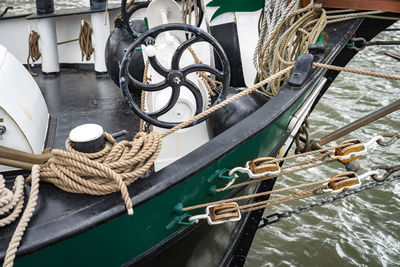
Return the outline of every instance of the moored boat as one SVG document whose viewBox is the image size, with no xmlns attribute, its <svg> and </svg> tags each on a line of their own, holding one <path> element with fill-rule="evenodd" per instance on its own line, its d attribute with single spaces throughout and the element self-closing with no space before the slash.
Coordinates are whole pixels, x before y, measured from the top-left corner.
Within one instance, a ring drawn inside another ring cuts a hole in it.
<svg viewBox="0 0 400 267">
<path fill-rule="evenodd" d="M 338 73 L 310 67 L 310 62 L 298 63 L 305 71 L 294 72 L 300 76 L 300 82 L 284 83 L 278 94 L 265 100 L 262 104 L 244 113 L 233 123 L 208 133 L 212 124 L 219 126 L 227 119 L 211 118 L 195 131 L 204 131 L 200 138 L 194 132 L 182 137 L 183 143 L 162 144 L 166 147 L 190 144 L 188 149 L 168 154 L 155 163 L 156 170 L 148 172 L 145 178 L 139 179 L 127 187 L 134 210 L 133 216 L 127 215 L 119 192 L 101 196 L 94 196 L 67 193 L 50 184 L 42 183 L 36 211 L 24 235 L 23 241 L 18 250 L 15 265 L 31 264 L 44 266 L 56 263 L 67 266 L 74 264 L 111 266 L 127 264 L 132 265 L 239 265 L 243 263 L 262 214 L 262 210 L 244 214 L 239 222 L 231 222 L 215 226 L 190 222 L 188 218 L 204 211 L 185 213 L 179 211 L 179 207 L 214 201 L 232 196 L 271 190 L 275 180 L 265 181 L 256 186 L 249 186 L 243 189 L 216 193 L 212 189 L 225 186 L 227 171 L 259 156 L 276 156 L 285 154 L 305 117 L 330 85 Z M 139 131 L 139 119 L 126 104 L 119 90 L 110 79 L 96 79 L 92 73 L 86 71 L 64 70 L 55 75 L 57 64 L 50 64 L 49 69 L 43 71 L 55 76 L 39 76 L 35 79 L 46 102 L 51 118 L 49 124 L 45 147 L 63 148 L 70 130 L 81 123 L 94 122 L 101 124 L 105 130 L 111 133 L 123 130 L 128 131 L 128 141 Z M 211 37 L 202 32 L 196 35 L 195 27 L 171 25 L 168 29 L 177 31 L 183 29 L 188 33 L 210 41 L 223 64 L 214 67 L 223 72 L 219 80 L 225 87 L 219 98 L 198 96 L 192 104 L 193 115 L 200 113 L 199 106 L 221 100 L 227 95 L 229 86 L 245 87 L 255 74 L 244 70 L 250 66 L 244 63 L 249 54 L 241 55 L 242 50 L 237 47 L 241 41 L 248 45 L 255 42 L 250 38 L 246 41 L 241 29 L 239 12 L 235 22 L 226 23 L 231 17 L 210 27 Z M 368 40 L 393 22 L 370 19 L 354 19 L 328 25 L 322 33 L 323 42 L 308 49 L 313 61 L 344 66 L 356 52 L 345 49 L 347 41 L 356 33 Z M 158 26 L 151 27 L 151 17 L 150 29 L 137 38 L 125 54 L 125 61 L 129 61 L 129 51 L 134 54 L 140 46 L 151 59 L 151 40 L 143 47 L 146 37 L 156 39 L 156 34 L 165 32 L 164 21 Z M 15 222 L 1 230 L 1 259 L 5 255 L 7 247 L 16 226 Z M 12 184 L 13 178 L 18 171 L 6 171 L 6 184 Z M 156 63 L 150 62 L 153 67 L 151 84 L 157 83 Z M 104 70 L 96 57 L 98 69 L 94 68 L 101 75 Z M 200 48 L 199 55 L 210 54 L 210 50 Z M 63 28 L 62 19 L 57 20 L 55 15 L 58 30 Z M 132 93 L 132 101 L 139 102 L 139 94 Z M 218 73 L 212 66 L 207 69 L 193 69 Z M 3 59 L 12 57 L 3 47 Z M 13 24 L 13 18 L 8 18 L 3 24 Z M 130 66 L 121 69 L 120 79 Z M 168 74 L 166 78 L 172 83 L 174 77 Z M 9 141 L 6 130 L 3 142 Z M 179 47 L 187 41 L 182 41 L 173 48 Z M 192 59 L 186 59 L 192 64 L 198 64 Z M 231 32 L 220 33 L 225 29 L 231 29 Z M 130 89 L 125 87 L 125 98 Z M 243 66 L 231 65 L 235 61 Z M 154 103 L 148 103 L 147 108 L 151 108 Z M 81 56 L 75 50 L 74 57 Z M 170 102 L 164 100 L 162 107 Z M 225 110 L 231 117 L 235 114 Z M 183 35 L 183 40 L 191 38 Z M 201 139 L 208 135 L 209 140 Z M 214 61 L 208 59 L 210 66 Z M 173 118 L 170 123 L 177 124 Z M 62 55 L 66 59 L 71 55 Z M 190 132 L 190 128 L 181 131 Z M 1 68 L 9 69 L 7 65 Z M 229 82 L 229 75 L 233 77 Z"/>
</svg>

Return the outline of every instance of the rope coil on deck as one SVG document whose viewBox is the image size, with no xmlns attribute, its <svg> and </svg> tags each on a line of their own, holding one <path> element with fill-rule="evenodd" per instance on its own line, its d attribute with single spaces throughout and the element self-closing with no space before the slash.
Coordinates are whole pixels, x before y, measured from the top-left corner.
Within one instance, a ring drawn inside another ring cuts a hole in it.
<svg viewBox="0 0 400 267">
<path fill-rule="evenodd" d="M 52 157 L 41 167 L 40 176 L 41 181 L 51 183 L 63 190 L 72 193 L 96 195 L 106 195 L 120 190 L 129 214 L 133 214 L 132 203 L 128 191 L 127 186 L 142 176 L 151 166 L 161 150 L 161 139 L 159 134 L 155 131 L 148 134 L 140 132 L 130 141 L 125 140 L 117 143 L 111 135 L 105 133 L 105 137 L 108 143 L 101 151 L 94 153 L 84 153 L 76 151 L 71 147 L 69 138 L 66 142 L 66 151 L 56 149 L 52 150 Z"/>
</svg>

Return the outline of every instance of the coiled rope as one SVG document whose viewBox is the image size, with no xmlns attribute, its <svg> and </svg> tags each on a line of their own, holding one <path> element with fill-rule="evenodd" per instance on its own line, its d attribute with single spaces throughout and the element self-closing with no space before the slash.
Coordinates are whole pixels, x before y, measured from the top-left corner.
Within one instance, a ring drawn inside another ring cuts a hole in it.
<svg viewBox="0 0 400 267">
<path fill-rule="evenodd" d="M 84 21 L 80 28 L 80 31 L 78 39 L 79 40 L 79 44 L 81 51 L 82 61 L 83 61 L 85 57 L 88 62 L 91 58 L 92 53 L 93 55 L 94 50 L 92 42 L 92 35 L 93 31 L 89 24 L 85 21 Z"/>
<path fill-rule="evenodd" d="M 32 63 L 37 61 L 41 56 L 41 53 L 40 53 L 38 41 L 40 37 L 38 33 L 37 32 L 32 30 L 29 36 L 28 43 L 28 53 L 27 64 L 28 70 L 32 76 L 38 76 L 38 74 L 33 72 L 31 69 L 30 63 L 30 59 L 32 59 Z"/>
<path fill-rule="evenodd" d="M 41 167 L 40 174 L 41 181 L 51 183 L 63 190 L 71 193 L 97 195 L 106 195 L 117 191 L 121 191 L 122 197 L 129 214 L 133 214 L 132 203 L 128 193 L 127 186 L 139 178 L 150 168 L 157 157 L 161 149 L 161 139 L 159 133 L 155 131 L 148 134 L 140 132 L 134 137 L 132 141 L 123 141 L 116 143 L 113 137 L 105 132 L 105 137 L 108 143 L 101 151 L 94 153 L 83 153 L 75 150 L 71 147 L 69 138 L 66 142 L 66 151 L 55 149 L 51 151 L 52 157 Z"/>
</svg>

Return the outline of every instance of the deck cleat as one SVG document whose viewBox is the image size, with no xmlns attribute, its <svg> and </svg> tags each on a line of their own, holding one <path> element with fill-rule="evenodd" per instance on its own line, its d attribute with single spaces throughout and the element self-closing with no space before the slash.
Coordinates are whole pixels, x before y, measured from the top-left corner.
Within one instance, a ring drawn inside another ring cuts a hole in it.
<svg viewBox="0 0 400 267">
<path fill-rule="evenodd" d="M 327 183 L 325 189 L 323 189 L 323 192 L 340 193 L 344 190 L 347 189 L 352 189 L 361 186 L 361 180 L 365 178 L 371 176 L 376 175 L 379 173 L 376 171 L 371 171 L 363 174 L 359 176 L 356 173 L 352 172 L 347 172 L 338 174 L 330 178 L 330 180 L 334 180 Z"/>
<path fill-rule="evenodd" d="M 241 215 L 238 204 L 235 202 L 229 202 L 231 203 L 226 203 L 208 206 L 206 209 L 206 214 L 202 214 L 193 216 L 189 218 L 189 222 L 193 222 L 198 223 L 202 219 L 207 219 L 208 225 L 214 225 L 221 224 L 227 222 L 233 222 L 241 220 Z"/>
<path fill-rule="evenodd" d="M 365 144 L 364 144 L 358 139 L 353 139 L 347 140 L 339 144 L 340 145 L 348 145 L 346 146 L 341 148 L 337 148 L 335 151 L 335 155 L 333 155 L 329 156 L 333 159 L 336 159 L 343 163 L 347 163 L 355 160 L 366 154 L 367 154 L 368 148 L 370 147 L 379 140 L 381 140 L 384 138 L 381 136 L 377 136 L 373 138 L 370 141 Z"/>
</svg>

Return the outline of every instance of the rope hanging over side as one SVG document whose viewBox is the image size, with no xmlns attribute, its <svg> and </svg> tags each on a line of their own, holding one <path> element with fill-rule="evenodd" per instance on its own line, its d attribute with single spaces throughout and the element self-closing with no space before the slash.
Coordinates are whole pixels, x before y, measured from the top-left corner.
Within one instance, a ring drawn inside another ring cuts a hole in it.
<svg viewBox="0 0 400 267">
<path fill-rule="evenodd" d="M 91 58 L 92 53 L 93 55 L 94 50 L 92 42 L 92 35 L 93 31 L 89 24 L 85 21 L 84 21 L 80 28 L 80 31 L 78 39 L 79 40 L 79 44 L 81 51 L 82 61 L 83 61 L 85 57 L 88 62 Z"/>
<path fill-rule="evenodd" d="M 96 195 L 106 195 L 120 190 L 129 214 L 133 215 L 132 203 L 128 193 L 127 186 L 142 176 L 151 166 L 161 150 L 161 139 L 159 133 L 155 131 L 148 134 L 140 132 L 134 137 L 132 141 L 123 141 L 116 143 L 113 137 L 105 132 L 105 137 L 109 144 L 106 145 L 103 150 L 95 153 L 82 153 L 75 150 L 71 147 L 69 138 L 66 142 L 66 151 L 56 149 L 52 151 L 52 157 L 41 167 L 40 176 L 41 181 L 51 183 L 63 190 L 72 193 Z"/>
<path fill-rule="evenodd" d="M 3 227 L 13 222 L 20 214 L 22 210 L 24 201 L 24 179 L 21 175 L 16 177 L 12 190 L 5 187 L 5 181 L 2 175 L 0 175 L 0 214 L 3 218 L 0 219 L 0 227 Z"/>
<path fill-rule="evenodd" d="M 31 173 L 32 181 L 31 188 L 29 197 L 28 202 L 21 218 L 12 237 L 7 250 L 4 260 L 3 267 L 12 267 L 16 255 L 17 249 L 21 241 L 28 224 L 31 219 L 36 207 L 39 191 L 39 172 L 40 168 L 39 165 L 34 165 L 32 169 L 32 175 Z M 22 179 L 22 188 L 24 184 L 22 176 L 18 176 L 15 181 Z M 23 202 L 23 198 L 21 208 L 22 210 Z"/>
<path fill-rule="evenodd" d="M 32 63 L 37 61 L 41 56 L 41 54 L 39 48 L 38 39 L 39 41 L 40 36 L 37 32 L 32 30 L 29 36 L 28 45 L 28 55 L 27 62 L 28 70 L 32 76 L 38 76 L 38 74 L 33 72 L 31 69 L 30 63 L 30 59 L 32 59 Z"/>
</svg>

